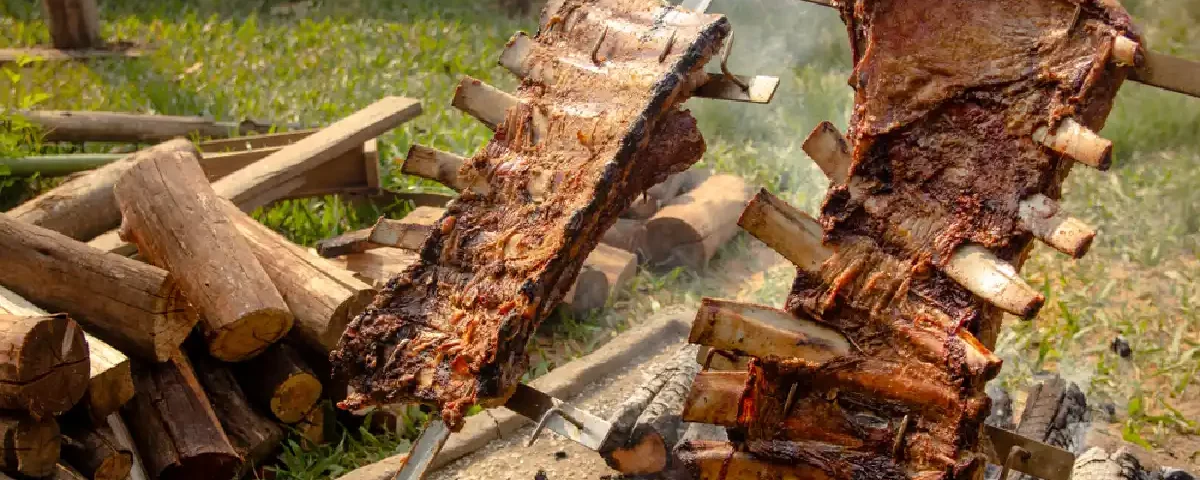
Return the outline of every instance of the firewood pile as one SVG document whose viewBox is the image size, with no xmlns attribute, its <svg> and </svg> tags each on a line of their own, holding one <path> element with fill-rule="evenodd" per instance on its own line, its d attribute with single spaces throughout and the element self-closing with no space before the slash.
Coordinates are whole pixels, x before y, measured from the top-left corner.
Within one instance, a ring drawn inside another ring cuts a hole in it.
<svg viewBox="0 0 1200 480">
<path fill-rule="evenodd" d="M 11 476 L 106 479 L 236 478 L 273 457 L 287 432 L 297 431 L 306 447 L 321 442 L 334 421 L 331 402 L 344 398 L 346 387 L 331 380 L 327 358 L 348 322 L 374 298 L 376 289 L 343 267 L 308 252 L 250 217 L 246 211 L 283 199 L 322 194 L 369 195 L 380 188 L 375 137 L 421 114 L 418 101 L 389 96 L 323 129 L 192 143 L 181 139 L 169 140 L 78 176 L 0 216 L 0 341 L 6 342 L 0 398 L 0 423 L 6 432 L 0 471 Z"/>
</svg>

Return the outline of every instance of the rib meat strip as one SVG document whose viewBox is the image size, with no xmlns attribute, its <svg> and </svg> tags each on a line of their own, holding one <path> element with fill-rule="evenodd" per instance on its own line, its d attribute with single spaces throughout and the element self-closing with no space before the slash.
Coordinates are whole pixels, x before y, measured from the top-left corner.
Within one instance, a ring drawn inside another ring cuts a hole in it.
<svg viewBox="0 0 1200 480">
<path fill-rule="evenodd" d="M 542 16 L 548 20 L 535 37 L 536 45 L 527 62 L 533 72 L 515 92 L 521 103 L 511 108 L 490 142 L 461 168 L 460 175 L 472 185 L 447 206 L 447 212 L 421 249 L 420 260 L 388 284 L 371 306 L 351 322 L 330 360 L 347 377 L 354 392 L 339 406 L 355 410 L 369 405 L 408 402 L 435 405 L 452 431 L 460 429 L 464 412 L 476 403 L 495 407 L 509 397 L 527 368 L 526 342 L 539 323 L 560 300 L 603 233 L 641 192 L 698 161 L 706 148 L 690 113 L 677 108 L 705 78 L 702 68 L 722 44 L 730 29 L 724 16 L 692 13 L 654 0 L 552 0 Z"/>
</svg>

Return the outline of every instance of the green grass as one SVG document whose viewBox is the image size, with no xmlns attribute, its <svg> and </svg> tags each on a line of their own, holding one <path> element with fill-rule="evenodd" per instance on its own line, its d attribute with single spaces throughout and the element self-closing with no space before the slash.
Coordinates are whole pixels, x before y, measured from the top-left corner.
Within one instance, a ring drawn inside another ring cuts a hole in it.
<svg viewBox="0 0 1200 480">
<path fill-rule="evenodd" d="M 104 37 L 158 45 L 156 51 L 144 59 L 7 66 L 0 78 L 0 98 L 6 107 L 112 110 L 211 116 L 221 120 L 264 119 L 285 123 L 327 124 L 389 94 L 420 98 L 426 113 L 381 138 L 385 169 L 415 141 L 464 155 L 488 141 L 488 129 L 448 106 L 459 77 L 467 74 L 507 89 L 517 82 L 494 63 L 505 42 L 515 30 L 533 28 L 531 19 L 510 19 L 489 1 L 463 0 L 312 1 L 306 11 L 282 9 L 279 1 L 166 0 L 162 1 L 103 0 Z M 1195 435 L 1200 393 L 1200 323 L 1196 282 L 1200 275 L 1200 101 L 1127 82 L 1102 134 L 1116 142 L 1118 161 L 1106 174 L 1077 167 L 1066 184 L 1065 207 L 1102 231 L 1088 258 L 1075 262 L 1039 245 L 1023 274 L 1049 297 L 1045 310 L 1034 322 L 1009 321 L 998 348 L 1007 361 L 1000 381 L 1012 388 L 1026 387 L 1038 373 L 1059 372 L 1081 383 L 1096 402 L 1115 403 L 1122 433 L 1132 441 L 1170 450 L 1179 435 Z M 828 182 L 799 147 L 810 130 L 825 119 L 844 129 L 851 108 L 850 63 L 845 28 L 832 10 L 792 1 L 781 15 L 781 0 L 720 0 L 712 8 L 730 15 L 738 40 L 729 66 L 736 72 L 781 76 L 782 88 L 771 105 L 745 105 L 699 99 L 689 102 L 709 143 L 703 166 L 738 174 L 811 212 L 820 203 Z M 592 350 L 616 334 L 662 309 L 695 304 L 705 295 L 780 305 L 790 285 L 795 269 L 742 234 L 720 251 L 710 272 L 641 272 L 632 288 L 603 311 L 577 318 L 564 315 L 546 322 L 532 344 L 531 378 Z M 403 215 L 406 205 L 350 207 L 335 197 L 285 202 L 255 216 L 303 245 L 372 222 L 378 215 Z M 288 447 L 275 474 L 280 478 L 322 478 L 403 449 L 419 414 L 414 414 L 402 435 L 376 437 L 348 431 L 339 441 L 311 451 Z M 1200 60 L 1200 0 L 1127 0 L 1154 49 Z M 0 0 L 0 48 L 48 43 L 35 1 Z M 43 147 L 19 121 L 0 133 L 0 156 L 59 152 L 61 147 Z M 0 207 L 6 208 L 48 182 L 7 177 L 0 171 Z M 386 185 L 395 190 L 448 190 L 430 182 L 389 174 Z M 1135 353 L 1130 360 L 1116 358 L 1106 347 L 1117 334 L 1131 340 Z M 106 151 L 113 145 L 89 144 L 75 149 Z"/>
</svg>

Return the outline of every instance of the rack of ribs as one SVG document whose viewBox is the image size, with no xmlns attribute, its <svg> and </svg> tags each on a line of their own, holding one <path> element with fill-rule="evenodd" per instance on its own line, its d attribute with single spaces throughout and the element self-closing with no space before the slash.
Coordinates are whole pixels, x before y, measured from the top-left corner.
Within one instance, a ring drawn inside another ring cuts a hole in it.
<svg viewBox="0 0 1200 480">
<path fill-rule="evenodd" d="M 451 431 L 460 429 L 465 411 L 477 403 L 489 408 L 504 403 L 527 369 L 526 340 L 569 288 L 583 261 L 605 232 L 640 193 L 698 161 L 706 148 L 692 115 L 678 107 L 709 79 L 703 68 L 723 44 L 730 30 L 727 19 L 667 6 L 656 0 L 558 0 L 545 7 L 543 27 L 532 40 L 519 34 L 523 52 L 518 68 L 524 77 L 515 94 L 517 100 L 498 121 L 493 139 L 455 171 L 462 191 L 420 249 L 420 260 L 388 283 L 370 307 L 351 322 L 330 358 L 339 373 L 347 378 L 353 391 L 339 406 L 349 409 L 391 403 L 421 403 L 435 406 Z"/>
<path fill-rule="evenodd" d="M 1016 274 L 1035 238 L 1077 258 L 1085 253 L 1096 232 L 1058 210 L 1062 182 L 1076 162 L 1104 170 L 1111 164 L 1112 144 L 1094 133 L 1102 128 L 1116 93 L 1139 53 L 1139 38 L 1126 12 L 1113 0 L 850 0 L 835 2 L 848 29 L 855 63 L 850 81 L 855 97 L 848 138 L 826 123 L 815 129 L 804 148 L 833 182 L 816 220 L 764 191 L 747 207 L 739 224 L 799 267 L 785 310 L 707 299 L 696 318 L 690 341 L 752 358 L 746 371 L 701 371 L 683 411 L 684 420 L 726 426 L 732 442 L 689 441 L 675 450 L 687 478 L 959 479 L 981 478 L 988 444 L 982 432 L 990 403 L 983 386 L 998 373 L 1001 362 L 991 351 L 1004 313 L 1033 318 L 1045 299 Z"/>
</svg>

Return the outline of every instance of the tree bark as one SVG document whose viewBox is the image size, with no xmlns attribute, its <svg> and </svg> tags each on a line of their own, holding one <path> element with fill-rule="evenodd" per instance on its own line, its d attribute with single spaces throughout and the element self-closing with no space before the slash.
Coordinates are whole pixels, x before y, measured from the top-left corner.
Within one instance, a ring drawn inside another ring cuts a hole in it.
<svg viewBox="0 0 1200 480">
<path fill-rule="evenodd" d="M 120 221 L 121 215 L 113 194 L 113 186 L 122 175 L 142 160 L 159 155 L 178 152 L 196 152 L 195 148 L 186 140 L 172 140 L 132 154 L 87 174 L 68 181 L 11 210 L 8 214 L 15 219 L 55 231 L 74 239 L 82 241 L 89 240 L 115 227 Z"/>
<path fill-rule="evenodd" d="M 28 416 L 8 412 L 0 414 L 0 437 L 3 441 L 0 447 L 0 470 L 11 475 L 22 475 L 32 477 L 44 477 L 52 474 L 60 453 L 59 427 L 53 417 L 47 416 L 39 420 Z"/>
<path fill-rule="evenodd" d="M 87 478 L 95 480 L 123 480 L 130 474 L 133 461 L 133 456 L 131 451 L 121 446 L 110 429 L 105 425 L 96 426 L 88 425 L 64 425 L 61 454 L 63 458 Z"/>
<path fill-rule="evenodd" d="M 612 419 L 613 429 L 610 435 L 611 443 L 601 447 L 601 455 L 609 466 L 627 475 L 649 475 L 662 472 L 671 467 L 671 453 L 679 441 L 682 422 L 680 414 L 700 366 L 695 361 L 697 347 L 693 345 L 686 345 L 678 350 L 669 362 L 620 406 Z"/>
<path fill-rule="evenodd" d="M 25 411 L 37 417 L 63 413 L 79 401 L 87 387 L 89 367 L 87 350 L 82 329 L 65 314 L 50 316 L 0 315 L 0 408 Z"/>
<path fill-rule="evenodd" d="M 243 213 L 227 201 L 222 201 L 227 214 L 250 246 L 252 251 L 296 318 L 292 334 L 308 350 L 325 356 L 335 347 L 350 319 L 360 312 L 374 299 L 375 289 L 358 279 L 350 272 L 329 261 L 312 254 Z"/>
<path fill-rule="evenodd" d="M 240 460 L 224 432 L 187 358 L 177 351 L 168 362 L 150 365 L 138 363 L 134 365 L 134 376 L 137 395 L 121 409 L 130 427 L 139 452 L 151 477 L 159 479 L 185 479 L 208 480 L 219 478 L 231 478 L 240 467 Z"/>
<path fill-rule="evenodd" d="M 206 393 L 211 405 L 234 449 L 244 459 L 243 473 L 267 461 L 278 449 L 285 436 L 285 430 L 254 408 L 237 382 L 231 370 L 226 366 L 208 356 L 201 348 L 195 348 L 189 358 L 193 361 L 197 376 Z"/>
<path fill-rule="evenodd" d="M 242 361 L 254 356 L 285 335 L 292 326 L 293 318 L 280 294 L 233 223 L 201 170 L 195 154 L 191 152 L 156 155 L 143 160 L 133 167 L 115 184 L 114 191 L 123 216 L 122 237 L 138 245 L 139 252 L 151 263 L 173 273 L 184 295 L 201 315 L 201 324 L 212 356 L 227 361 Z"/>
<path fill-rule="evenodd" d="M 650 264 L 659 268 L 684 267 L 702 271 L 720 246 L 732 238 L 738 230 L 737 220 L 751 198 L 745 182 L 739 177 L 728 175 L 719 175 L 710 178 L 690 193 L 678 197 L 660 210 L 646 224 L 647 252 Z"/>
<path fill-rule="evenodd" d="M 55 48 L 64 49 L 98 49 L 105 46 L 100 34 L 98 10 L 95 0 L 42 0 L 44 17 L 51 34 L 52 42 Z"/>
<path fill-rule="evenodd" d="M 322 384 L 301 357 L 299 353 L 286 344 L 278 344 L 272 346 L 257 357 L 246 362 L 234 366 L 234 371 L 248 397 L 263 409 L 272 413 L 279 421 L 290 424 L 300 422 L 317 402 L 322 392 Z"/>
</svg>

